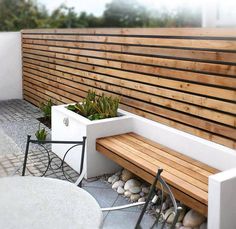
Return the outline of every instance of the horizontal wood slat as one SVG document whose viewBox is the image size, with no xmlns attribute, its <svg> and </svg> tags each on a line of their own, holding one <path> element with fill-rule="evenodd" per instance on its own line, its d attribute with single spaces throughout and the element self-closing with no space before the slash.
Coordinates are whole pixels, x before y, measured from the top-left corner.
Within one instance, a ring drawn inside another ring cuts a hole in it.
<svg viewBox="0 0 236 229">
<path fill-rule="evenodd" d="M 79 42 L 88 42 L 111 43 L 120 44 L 137 45 L 154 46 L 163 47 L 188 48 L 199 49 L 199 48 L 203 49 L 212 50 L 229 50 L 236 49 L 236 40 L 219 40 L 189 39 L 161 38 L 130 37 L 116 36 L 107 36 L 99 35 L 101 36 L 81 35 L 77 35 L 69 34 L 71 35 L 63 34 L 24 34 L 24 38 L 33 39 L 57 40 L 61 40 Z"/>
<path fill-rule="evenodd" d="M 207 185 L 205 186 L 206 190 L 203 190 L 190 183 L 186 181 L 188 179 L 192 180 L 191 179 L 190 177 L 186 178 L 186 180 L 177 176 L 184 176 L 184 172 L 179 174 L 177 169 L 173 169 L 173 170 L 168 166 L 167 166 L 163 163 L 161 163 L 153 158 L 144 153 L 134 149 L 125 146 L 127 145 L 125 144 L 120 141 L 115 141 L 108 139 L 102 139 L 100 144 L 100 140 L 98 140 L 98 143 L 106 148 L 119 155 L 128 161 L 129 161 L 133 162 L 137 164 L 145 170 L 154 175 L 156 172 L 158 167 L 161 168 L 163 167 L 165 174 L 165 178 L 167 182 L 171 185 L 175 184 L 176 187 L 182 191 L 187 192 L 187 194 L 192 196 L 197 197 L 196 193 L 199 193 L 199 199 L 205 204 L 207 204 L 208 200 L 207 193 Z M 200 185 L 195 179 L 194 181 Z M 120 146 L 122 143 L 124 147 Z M 175 183 L 172 182 L 174 181 Z M 159 164 L 160 163 L 160 167 Z"/>
<path fill-rule="evenodd" d="M 46 73 L 45 78 L 48 74 L 58 76 L 58 81 L 61 78 L 68 78 L 74 81 L 81 79 L 82 82 L 89 84 L 95 88 L 96 80 L 104 83 L 109 82 L 109 84 L 120 85 L 125 85 L 126 88 L 135 89 L 139 91 L 145 91 L 151 94 L 154 94 L 163 97 L 173 99 L 171 100 L 183 101 L 191 104 L 200 105 L 203 107 L 212 108 L 212 109 L 226 112 L 236 114 L 236 104 L 209 98 L 204 98 L 200 96 L 196 95 L 192 95 L 181 92 L 153 86 L 140 83 L 136 82 L 135 84 L 126 79 L 122 79 L 112 78 L 109 76 L 104 75 L 83 70 L 66 67 L 61 68 L 61 66 L 55 66 L 55 68 L 60 68 L 60 70 L 55 70 L 47 67 L 47 63 L 45 63 L 33 60 L 23 59 L 25 60 L 23 66 L 28 69 L 26 70 L 40 74 Z"/>
<path fill-rule="evenodd" d="M 105 82 L 101 85 L 106 85 L 107 88 L 113 88 L 119 90 L 121 94 L 128 95 L 147 101 L 171 108 L 185 112 L 187 112 L 197 116 L 203 117 L 232 126 L 234 126 L 234 116 L 226 114 L 223 114 L 218 111 L 213 111 L 209 109 L 201 108 L 197 106 L 191 105 L 189 104 L 187 108 L 185 103 L 172 100 L 161 97 L 154 96 L 155 92 L 155 90 L 149 92 L 154 94 L 149 96 L 142 92 L 141 90 L 137 92 L 134 87 L 132 87 L 133 83 L 130 88 L 135 90 L 136 91 L 130 90 L 131 89 L 111 85 L 111 82 L 113 85 L 113 81 L 109 82 L 109 78 L 108 81 L 102 80 L 101 81 L 101 82 Z M 78 75 L 73 77 L 72 75 L 64 74 L 64 78 L 82 83 L 85 83 L 94 87 L 96 86 L 96 85 L 93 80 L 87 79 L 82 77 Z M 51 78 L 56 81 L 62 81 L 62 79 L 57 79 L 55 73 L 51 75 L 46 75 L 49 73 L 45 72 L 38 72 L 37 70 L 25 67 L 24 68 L 27 72 L 42 76 L 43 77 Z M 67 81 L 66 80 L 65 84 L 73 84 L 73 82 Z M 121 90 L 123 90 L 123 94 L 122 92 Z"/>
<path fill-rule="evenodd" d="M 129 138 L 132 138 L 133 142 L 135 139 L 135 142 L 139 142 L 139 144 L 144 145 L 150 149 L 154 149 L 153 148 L 162 150 L 162 155 L 164 150 L 167 154 L 168 152 L 168 158 L 173 158 L 183 165 L 189 166 L 191 169 L 199 173 L 201 173 L 207 176 L 212 175 L 210 174 L 215 174 L 219 172 L 219 170 L 209 166 L 199 161 L 182 154 L 167 147 L 151 140 L 146 138 L 142 136 L 131 132 L 128 135 Z"/>
<path fill-rule="evenodd" d="M 120 53 L 125 53 L 141 55 L 146 56 L 162 56 L 168 58 L 193 59 L 201 61 L 215 62 L 219 61 L 225 63 L 223 62 L 230 63 L 236 63 L 236 53 L 226 52 L 222 52 L 199 50 L 192 50 L 176 49 L 152 47 L 132 46 L 121 45 L 115 44 L 116 45 L 111 44 L 89 43 L 73 43 L 61 41 L 57 42 L 48 40 L 37 40 L 23 39 L 24 43 L 23 47 L 32 49 L 41 50 L 53 51 L 60 52 L 65 52 L 65 50 L 75 53 L 81 52 L 81 50 L 94 50 L 111 52 Z"/>
<path fill-rule="evenodd" d="M 47 51 L 30 48 L 23 48 L 25 53 L 30 54 L 34 54 L 48 57 L 64 59 L 75 61 L 83 60 L 83 57 L 87 57 L 87 62 L 92 61 L 95 57 L 109 60 L 109 64 L 111 67 L 115 67 L 130 71 L 137 71 L 148 74 L 156 75 L 160 77 L 178 79 L 186 81 L 200 82 L 204 84 L 217 85 L 223 87 L 236 88 L 236 78 L 230 77 L 225 77 L 217 75 L 213 75 L 191 72 L 187 72 L 182 70 L 166 69 L 169 59 L 164 59 L 158 63 L 158 59 L 153 57 L 144 57 L 137 55 L 130 55 L 119 53 L 110 53 L 98 51 L 82 50 L 75 49 L 57 48 Z M 220 66 L 216 64 L 211 64 L 211 68 L 213 73 L 221 73 L 217 70 Z M 197 66 L 192 66 L 199 71 L 201 67 Z M 175 63 L 177 60 L 172 61 L 175 67 L 177 67 Z M 121 62 L 119 65 L 114 61 Z M 224 68 L 227 69 L 227 65 L 224 65 Z M 163 68 L 158 66 L 163 65 Z M 130 62 L 126 63 L 128 59 Z M 97 60 L 95 64 L 98 64 Z M 114 66 L 111 64 L 114 63 Z"/>
<path fill-rule="evenodd" d="M 223 144 L 233 145 L 233 141 L 229 140 L 230 139 L 227 140 L 221 137 L 209 134 L 208 133 L 195 128 L 184 125 L 183 124 L 174 122 L 169 119 L 155 115 L 155 116 L 151 114 L 144 111 L 141 111 L 142 113 L 139 113 L 140 111 L 136 109 L 143 105 L 142 104 L 142 103 L 139 104 L 135 103 L 130 99 L 126 99 L 125 101 L 128 105 L 130 104 L 131 106 L 129 107 L 121 103 L 121 107 L 132 112 L 137 113 L 145 117 L 150 118 L 156 121 L 161 122 L 168 125 L 172 126 L 176 128 L 179 128 L 186 131 L 199 136 L 203 136 L 208 139 L 215 140 Z M 85 85 L 80 85 L 80 88 L 84 89 L 82 90 L 87 90 L 92 87 L 90 86 L 92 85 L 86 87 Z M 109 93 L 109 95 L 113 95 L 114 96 L 116 94 Z M 97 89 L 101 94 L 102 91 L 98 89 Z M 70 100 L 68 103 L 73 101 L 74 100 Z M 47 76 L 47 78 L 52 78 Z M 133 105 L 135 107 L 130 107 Z M 98 85 L 102 86 L 101 84 Z"/>
<path fill-rule="evenodd" d="M 75 61 L 76 60 L 71 61 L 67 60 L 36 55 L 37 54 L 32 54 L 24 53 L 23 57 L 30 59 L 37 60 L 50 63 L 51 64 L 58 64 L 57 69 L 67 66 L 73 68 L 77 68 L 94 72 L 106 75 L 114 76 L 120 78 L 128 79 L 134 81 L 151 84 L 155 86 L 164 87 L 192 93 L 197 94 L 205 95 L 231 101 L 236 101 L 236 91 L 234 90 L 225 89 L 196 84 L 188 83 L 180 81 L 165 79 L 159 77 L 155 77 L 150 75 L 145 75 L 141 73 L 137 73 L 111 68 L 109 66 L 113 64 L 111 61 L 99 60 L 94 61 L 94 63 L 89 63 L 88 58 L 81 57 L 79 62 Z M 113 67 L 116 66 L 117 69 L 120 64 L 118 63 L 114 63 Z"/>
<path fill-rule="evenodd" d="M 37 105 L 50 98 L 55 100 L 55 103 L 65 103 L 81 100 L 91 87 L 100 92 L 104 92 L 111 95 L 121 95 L 121 107 L 127 110 L 151 119 L 232 148 L 236 148 L 236 51 L 236 30 L 228 29 L 147 29 L 79 29 L 63 30 L 22 30 L 22 37 L 24 88 L 24 98 Z"/>
<path fill-rule="evenodd" d="M 49 84 L 53 86 L 52 90 L 56 90 L 53 88 L 59 88 L 83 97 L 86 94 L 80 91 L 86 91 L 91 87 L 89 86 L 94 86 L 91 81 L 86 84 L 88 85 L 81 84 L 79 83 L 84 83 L 83 79 L 79 80 L 78 81 L 78 77 L 73 81 L 62 78 L 60 78 L 59 82 L 56 82 L 57 78 L 55 76 L 49 75 L 45 76 L 45 73 L 40 73 L 35 75 L 35 73 L 32 74 L 30 69 L 24 68 L 24 74 L 27 80 L 32 80 L 37 79 L 41 83 L 46 83 L 45 88 Z M 236 138 L 236 136 L 232 136 L 233 129 L 229 127 L 222 126 L 218 124 L 212 123 L 208 121 L 203 121 L 200 119 L 191 117 L 190 119 L 188 115 L 183 114 L 179 114 L 174 111 L 171 111 L 164 108 L 159 107 L 156 109 L 147 105 L 146 106 L 142 105 L 144 110 L 150 110 L 151 112 L 155 112 L 155 110 L 159 110 L 159 114 L 161 114 L 167 117 L 171 117 L 177 120 L 184 120 L 190 124 L 190 125 L 194 123 L 199 126 L 210 131 L 214 131 L 220 134 L 224 133 L 230 138 Z M 126 104 L 130 103 L 131 106 L 135 106 L 139 107 L 138 103 L 133 99 L 140 98 L 140 100 L 149 101 L 150 99 L 143 93 L 135 91 L 132 91 L 128 89 L 124 90 L 124 88 L 100 83 L 101 89 L 108 89 L 113 92 L 119 92 L 120 95 L 122 95 L 121 102 L 124 102 Z M 124 95 L 129 95 L 133 98 L 125 99 Z M 77 89 L 79 86 L 81 90 L 79 90 Z M 158 99 L 156 99 L 156 100 L 158 104 Z M 60 83 L 59 85 L 58 87 L 58 83 Z"/>
<path fill-rule="evenodd" d="M 34 29 L 22 30 L 22 34 L 79 34 L 99 35 L 104 34 L 116 35 L 143 36 L 167 36 L 176 37 L 174 36 L 181 37 L 189 37 L 194 36 L 195 38 L 210 37 L 223 37 L 224 39 L 231 38 L 236 38 L 236 29 L 230 28 L 232 29 L 216 28 L 161 28 L 163 29 L 157 28 L 97 28 L 93 29 L 81 28 L 79 29 Z"/>
</svg>

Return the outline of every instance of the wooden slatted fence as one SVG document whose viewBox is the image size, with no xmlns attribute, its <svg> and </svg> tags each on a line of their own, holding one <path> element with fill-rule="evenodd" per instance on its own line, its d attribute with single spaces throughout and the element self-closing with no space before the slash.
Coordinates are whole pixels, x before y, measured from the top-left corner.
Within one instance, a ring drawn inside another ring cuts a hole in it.
<svg viewBox="0 0 236 229">
<path fill-rule="evenodd" d="M 43 101 L 51 99 L 56 103 L 68 103 L 81 100 L 86 94 L 89 89 L 94 88 L 97 92 L 121 96 L 121 108 L 153 120 L 232 148 L 236 148 L 236 29 L 183 29 L 94 29 L 22 30 L 23 69 L 24 87 L 24 98 L 37 106 Z"/>
</svg>

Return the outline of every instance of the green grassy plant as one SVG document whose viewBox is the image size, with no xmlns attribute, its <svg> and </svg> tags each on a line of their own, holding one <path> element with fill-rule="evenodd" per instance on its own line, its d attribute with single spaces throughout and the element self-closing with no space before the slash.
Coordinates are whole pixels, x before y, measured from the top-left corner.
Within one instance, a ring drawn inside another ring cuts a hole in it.
<svg viewBox="0 0 236 229">
<path fill-rule="evenodd" d="M 50 119 L 51 119 L 51 108 L 53 105 L 53 103 L 51 99 L 49 100 L 45 103 L 41 103 L 41 104 L 40 108 L 43 113 L 44 117 Z"/>
<path fill-rule="evenodd" d="M 91 120 L 96 120 L 115 117 L 117 116 L 117 112 L 120 100 L 116 97 L 114 98 L 110 96 L 106 96 L 105 94 L 99 95 L 97 95 L 95 91 L 89 91 L 85 99 L 80 103 L 74 104 L 76 105 L 70 105 L 66 108 L 77 113 Z"/>
<path fill-rule="evenodd" d="M 47 130 L 46 132 L 45 128 L 41 128 L 40 126 L 40 122 L 39 125 L 38 129 L 35 134 L 35 135 L 37 139 L 37 140 L 42 141 L 46 140 L 47 134 Z"/>
</svg>

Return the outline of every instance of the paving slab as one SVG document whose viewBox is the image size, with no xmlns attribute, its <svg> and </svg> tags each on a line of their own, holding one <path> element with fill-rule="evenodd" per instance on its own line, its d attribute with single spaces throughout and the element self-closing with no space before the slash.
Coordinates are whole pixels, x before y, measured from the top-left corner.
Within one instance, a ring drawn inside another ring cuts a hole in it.
<svg viewBox="0 0 236 229">
<path fill-rule="evenodd" d="M 115 190 L 104 188 L 87 187 L 83 187 L 83 189 L 84 189 L 90 193 L 98 202 L 101 208 L 104 208 L 113 206 L 118 196 L 117 192 L 113 191 Z"/>
<path fill-rule="evenodd" d="M 138 212 L 130 212 L 119 210 L 120 211 L 115 211 L 109 212 L 104 221 L 103 225 L 103 229 L 119 229 L 123 228 L 128 229 L 134 229 L 134 226 L 136 223 L 140 213 Z M 143 229 L 147 229 L 151 227 L 154 221 L 154 219 L 152 216 L 145 214 L 141 224 Z M 155 227 L 153 228 L 157 228 L 159 227 Z"/>
</svg>

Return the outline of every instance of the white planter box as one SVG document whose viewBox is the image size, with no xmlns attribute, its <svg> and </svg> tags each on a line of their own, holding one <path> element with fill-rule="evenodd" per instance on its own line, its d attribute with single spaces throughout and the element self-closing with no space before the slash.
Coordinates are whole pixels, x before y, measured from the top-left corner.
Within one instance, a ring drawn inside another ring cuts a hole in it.
<svg viewBox="0 0 236 229">
<path fill-rule="evenodd" d="M 52 140 L 79 141 L 81 141 L 83 136 L 87 136 L 85 155 L 85 169 L 86 173 L 85 177 L 88 178 L 115 172 L 119 167 L 118 165 L 101 154 L 96 151 L 96 139 L 102 137 L 125 133 L 132 131 L 132 118 L 125 112 L 121 110 L 118 111 L 121 116 L 107 119 L 91 121 L 84 117 L 79 115 L 74 112 L 67 109 L 66 106 L 68 105 L 61 105 L 57 106 L 52 106 Z M 75 149 L 72 149 L 67 156 L 65 162 L 75 170 L 79 172 L 80 168 L 81 148 L 76 146 Z M 58 145 L 53 144 L 52 147 L 52 151 L 56 154 L 62 159 L 69 146 L 70 145 L 56 144 Z M 68 121 L 68 126 L 65 125 L 64 121 L 66 118 Z"/>
</svg>

